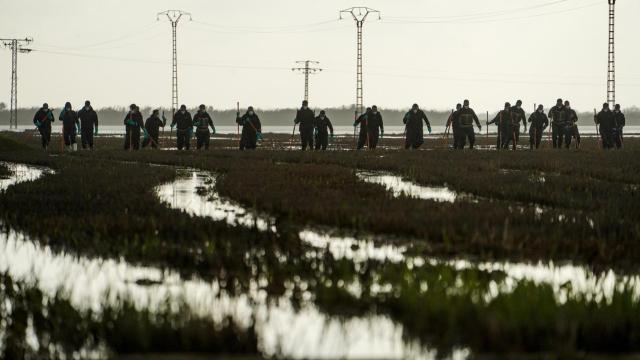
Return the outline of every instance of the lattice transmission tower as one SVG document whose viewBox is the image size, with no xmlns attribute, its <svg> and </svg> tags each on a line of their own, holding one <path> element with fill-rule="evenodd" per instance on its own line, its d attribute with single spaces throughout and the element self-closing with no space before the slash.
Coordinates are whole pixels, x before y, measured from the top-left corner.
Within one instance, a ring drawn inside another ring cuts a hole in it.
<svg viewBox="0 0 640 360">
<path fill-rule="evenodd" d="M 17 97 L 18 93 L 17 88 L 18 85 L 17 68 L 18 53 L 30 53 L 32 50 L 22 46 L 32 42 L 32 38 L 26 38 L 24 39 L 0 39 L 3 42 L 4 46 L 10 48 L 12 53 L 11 83 L 10 106 L 10 118 L 9 127 L 17 129 L 18 125 L 18 102 Z"/>
<path fill-rule="evenodd" d="M 172 115 L 178 107 L 178 73 L 177 50 L 177 27 L 180 21 L 183 16 L 188 17 L 191 22 L 192 18 L 190 13 L 179 10 L 168 10 L 157 14 L 157 20 L 160 20 L 160 16 L 166 16 L 171 24 L 172 30 L 172 47 L 173 51 L 172 60 Z"/>
<path fill-rule="evenodd" d="M 616 0 L 608 0 L 609 8 L 609 24 L 608 31 L 609 35 L 608 44 L 608 60 L 607 83 L 607 101 L 611 109 L 614 107 L 616 98 L 615 93 L 616 88 L 615 81 L 615 6 Z"/>
<path fill-rule="evenodd" d="M 365 22 L 369 15 L 373 13 L 378 15 L 378 20 L 380 20 L 380 11 L 366 7 L 353 7 L 351 8 L 340 11 L 340 20 L 343 14 L 351 15 L 356 24 L 357 30 L 357 66 L 356 93 L 355 114 L 356 118 L 364 112 L 363 95 L 363 51 L 362 53 L 363 39 L 362 30 Z"/>
<path fill-rule="evenodd" d="M 318 65 L 320 62 L 309 60 L 296 61 L 296 63 L 304 66 L 292 68 L 292 71 L 298 71 L 304 74 L 305 83 L 304 88 L 304 100 L 309 101 L 309 75 L 316 74 L 324 70 L 321 68 L 311 66 L 314 65 Z"/>
</svg>

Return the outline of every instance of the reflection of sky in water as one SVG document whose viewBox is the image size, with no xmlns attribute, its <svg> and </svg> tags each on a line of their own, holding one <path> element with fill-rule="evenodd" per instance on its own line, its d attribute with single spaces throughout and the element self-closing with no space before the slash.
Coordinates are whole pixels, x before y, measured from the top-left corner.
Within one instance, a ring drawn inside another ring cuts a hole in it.
<svg viewBox="0 0 640 360">
<path fill-rule="evenodd" d="M 11 173 L 11 176 L 7 178 L 0 178 L 0 191 L 5 191 L 8 187 L 17 183 L 36 180 L 46 173 L 53 173 L 50 169 L 28 165 L 4 162 L 0 161 L 0 165 L 8 168 Z"/>
<path fill-rule="evenodd" d="M 37 285 L 47 296 L 54 296 L 59 290 L 78 309 L 90 308 L 99 312 L 104 304 L 118 305 L 122 300 L 131 301 L 138 309 L 147 308 L 151 310 L 170 308 L 178 312 L 180 304 L 188 306 L 191 314 L 211 319 L 220 324 L 229 315 L 238 325 L 247 327 L 255 317 L 260 350 L 267 356 L 279 354 L 289 358 L 433 358 L 436 352 L 427 352 L 415 344 L 409 344 L 404 341 L 402 326 L 395 323 L 385 316 L 343 319 L 329 317 L 321 312 L 310 302 L 304 303 L 301 309 L 295 310 L 286 296 L 276 301 L 267 301 L 265 292 L 254 282 L 249 293 L 236 297 L 231 297 L 222 292 L 216 281 L 209 282 L 196 278 L 184 279 L 176 272 L 150 267 L 132 265 L 122 260 L 94 258 L 57 253 L 48 247 L 36 244 L 19 232 L 10 231 L 0 234 L 0 272 L 5 272 L 15 280 Z M 0 190 L 18 182 L 37 179 L 45 170 L 19 165 L 11 169 L 20 169 L 21 175 L 3 183 Z M 219 220 L 236 221 L 236 217 L 223 216 L 219 214 L 249 214 L 245 210 L 223 201 L 224 210 L 217 209 L 215 213 Z M 177 196 L 176 204 L 202 204 L 194 193 L 195 187 L 189 191 L 183 178 L 178 194 L 188 194 L 193 203 Z M 190 184 L 203 185 L 207 177 L 193 175 L 189 180 Z M 200 208 L 201 216 L 214 207 L 205 206 Z M 456 357 L 461 358 L 467 355 L 467 351 L 456 351 Z M 28 338 L 29 342 L 37 341 L 32 333 Z M 239 225 L 248 224 L 240 216 Z M 143 285 L 138 281 L 151 282 L 151 285 Z"/>
<path fill-rule="evenodd" d="M 249 292 L 237 297 L 230 297 L 221 292 L 217 281 L 209 282 L 196 278 L 184 279 L 176 272 L 151 267 L 133 266 L 121 260 L 79 257 L 55 253 L 48 247 L 35 244 L 18 232 L 0 233 L 0 272 L 7 272 L 14 280 L 35 283 L 47 294 L 51 296 L 61 289 L 78 309 L 91 308 L 98 311 L 104 303 L 116 304 L 122 299 L 130 300 L 139 308 L 158 309 L 168 304 L 174 309 L 183 303 L 190 308 L 192 313 L 219 322 L 229 315 L 241 326 L 248 326 L 255 317 L 260 349 L 267 355 L 279 354 L 293 358 L 431 358 L 435 353 L 425 352 L 415 343 L 407 343 L 402 336 L 402 326 L 383 316 L 343 319 L 333 318 L 322 313 L 309 301 L 304 302 L 300 311 L 294 310 L 290 301 L 285 296 L 278 301 L 267 301 L 265 293 L 255 280 Z M 299 232 L 301 240 L 320 251 L 328 250 L 336 259 L 346 258 L 358 263 L 369 260 L 404 262 L 411 267 L 446 265 L 458 270 L 501 271 L 506 274 L 506 279 L 492 282 L 482 300 L 489 302 L 500 293 L 512 291 L 519 281 L 528 280 L 538 284 L 550 284 L 561 303 L 572 297 L 600 300 L 609 300 L 614 291 L 626 285 L 632 287 L 638 297 L 638 277 L 621 277 L 611 271 L 598 275 L 580 266 L 548 264 L 532 264 L 501 262 L 472 262 L 464 260 L 441 260 L 405 256 L 406 248 L 380 244 L 385 239 L 335 236 L 329 232 L 307 228 Z M 236 226 L 256 226 L 260 231 L 276 230 L 268 216 L 258 216 L 231 201 L 220 198 L 215 192 L 215 175 L 198 171 L 190 171 L 187 176 L 157 188 L 158 197 L 173 208 L 182 209 L 196 216 L 204 216 Z M 1 183 L 2 189 L 19 181 L 32 180 L 43 174 L 43 169 L 11 165 L 23 175 Z M 389 291 L 393 284 L 374 284 L 371 291 Z M 354 296 L 359 294 L 359 283 L 344 285 Z M 207 199 L 196 192 L 204 187 L 209 188 Z M 465 351 L 456 351 L 453 357 L 462 358 L 470 354 Z M 139 280 L 151 281 L 152 285 L 140 285 Z M 307 256 L 318 256 L 311 251 Z M 456 287 L 465 285 L 456 282 Z"/>
<path fill-rule="evenodd" d="M 409 197 L 426 200 L 431 200 L 441 202 L 455 202 L 458 194 L 445 186 L 426 186 L 418 185 L 409 181 L 405 181 L 401 177 L 382 172 L 375 172 L 359 171 L 356 174 L 360 180 L 370 183 L 382 185 L 396 197 L 404 195 Z"/>
<path fill-rule="evenodd" d="M 247 227 L 256 227 L 263 232 L 269 229 L 275 231 L 274 227 L 269 225 L 274 222 L 266 217 L 258 216 L 242 207 L 222 198 L 214 191 L 207 191 L 205 196 L 199 195 L 196 191 L 198 188 L 207 190 L 215 188 L 216 177 L 207 172 L 194 170 L 186 172 L 190 175 L 183 177 L 173 182 L 156 187 L 156 192 L 160 200 L 173 208 L 181 209 L 194 216 L 209 217 L 217 221 L 225 221 L 230 225 L 235 226 L 239 225 Z"/>
<path fill-rule="evenodd" d="M 613 271 L 603 274 L 596 274 L 584 267 L 567 264 L 541 263 L 535 264 L 504 262 L 472 262 L 465 260 L 441 260 L 418 257 L 405 257 L 406 248 L 387 244 L 380 245 L 385 239 L 363 238 L 332 235 L 328 232 L 311 228 L 307 228 L 299 232 L 300 240 L 318 249 L 326 249 L 337 259 L 347 258 L 357 263 L 372 260 L 398 262 L 409 261 L 413 266 L 434 265 L 447 265 L 459 270 L 498 271 L 504 272 L 507 276 L 505 280 L 492 286 L 485 298 L 488 302 L 501 292 L 511 292 L 519 281 L 525 280 L 540 284 L 548 284 L 553 288 L 558 302 L 564 302 L 569 297 L 583 296 L 588 299 L 610 299 L 616 289 L 620 289 L 625 285 L 633 286 L 640 297 L 640 277 L 619 277 Z M 226 219 L 218 215 L 223 208 L 228 215 L 231 210 L 252 219 L 251 212 L 228 200 L 222 200 L 215 194 L 207 206 L 200 203 L 206 200 L 195 193 L 198 187 L 205 186 L 205 182 L 215 176 L 193 170 L 189 178 L 191 187 L 188 189 L 181 186 L 181 191 L 173 192 L 173 205 L 189 212 L 220 219 Z M 384 178 L 387 184 L 395 194 L 402 194 L 402 189 L 412 189 L 416 191 L 425 187 L 410 183 L 392 175 L 371 175 L 371 173 L 358 173 L 360 178 Z M 421 198 L 429 198 L 433 193 L 427 191 L 422 193 Z M 211 213 L 201 212 L 202 208 Z M 402 184 L 397 188 L 392 188 L 398 184 Z M 216 193 L 213 187 L 211 193 Z M 392 182 L 389 178 L 396 178 Z"/>
</svg>

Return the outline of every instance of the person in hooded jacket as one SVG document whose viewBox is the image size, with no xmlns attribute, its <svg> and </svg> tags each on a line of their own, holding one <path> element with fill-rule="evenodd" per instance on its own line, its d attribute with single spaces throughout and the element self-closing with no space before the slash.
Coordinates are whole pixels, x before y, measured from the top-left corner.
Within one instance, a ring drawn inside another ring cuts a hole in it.
<svg viewBox="0 0 640 360">
<path fill-rule="evenodd" d="M 73 110 L 70 102 L 66 102 L 64 109 L 60 112 L 59 118 L 62 122 L 63 130 L 63 137 L 65 146 L 67 150 L 72 151 L 77 151 L 77 146 L 76 139 L 77 133 L 80 129 L 80 125 L 77 113 Z"/>
<path fill-rule="evenodd" d="M 615 142 L 614 135 L 615 137 L 615 114 L 611 111 L 608 103 L 604 103 L 602 109 L 595 117 L 595 123 L 599 126 L 599 130 L 602 141 L 602 147 L 605 149 L 613 149 Z"/>
<path fill-rule="evenodd" d="M 572 109 L 569 101 L 565 101 L 564 104 L 565 112 L 566 116 L 565 135 L 564 134 L 565 147 L 568 148 L 571 146 L 572 139 L 575 138 L 576 140 L 576 147 L 580 146 L 581 139 L 577 123 L 578 121 L 578 116 L 575 110 Z"/>
<path fill-rule="evenodd" d="M 625 114 L 621 110 L 621 106 L 618 104 L 616 104 L 613 111 L 614 117 L 615 126 L 614 135 L 614 143 L 619 150 L 623 145 L 623 130 L 626 124 Z"/>
<path fill-rule="evenodd" d="M 262 139 L 261 127 L 261 123 L 259 118 L 255 112 L 253 107 L 249 106 L 245 114 L 241 116 L 239 112 L 237 114 L 236 123 L 242 126 L 242 133 L 239 146 L 240 150 L 252 150 L 256 149 L 257 145 L 257 141 Z"/>
<path fill-rule="evenodd" d="M 302 107 L 297 111 L 294 121 L 295 124 L 299 124 L 299 128 L 301 143 L 301 148 L 304 152 L 308 148 L 313 151 L 313 147 L 314 139 L 313 137 L 314 133 L 314 127 L 315 115 L 313 111 L 308 107 L 308 101 L 304 100 L 302 103 Z"/>
<path fill-rule="evenodd" d="M 563 99 L 557 99 L 557 103 L 556 106 L 552 107 L 548 113 L 548 117 L 551 121 L 551 129 L 552 135 L 553 149 L 562 147 L 564 132 L 564 128 L 566 124 L 566 112 L 563 103 Z"/>
<path fill-rule="evenodd" d="M 370 150 L 376 149 L 380 138 L 384 136 L 384 125 L 382 116 L 378 109 L 376 105 L 372 105 L 370 114 L 367 117 L 366 126 L 367 124 L 368 138 L 368 146 Z"/>
<path fill-rule="evenodd" d="M 511 130 L 512 135 L 510 140 L 515 142 L 514 146 L 519 143 L 520 135 L 520 125 L 524 126 L 524 131 L 526 131 L 526 125 L 527 123 L 526 114 L 522 106 L 522 100 L 517 100 L 515 106 L 511 108 L 512 115 Z"/>
<path fill-rule="evenodd" d="M 530 115 L 528 122 L 531 124 L 529 129 L 530 143 L 530 149 L 534 148 L 538 149 L 540 146 L 543 134 L 545 130 L 549 124 L 549 120 L 547 116 L 544 112 L 544 106 L 540 104 L 537 108 L 535 112 Z"/>
<path fill-rule="evenodd" d="M 172 130 L 176 126 L 176 133 L 177 149 L 181 150 L 184 148 L 189 151 L 190 147 L 190 142 L 193 131 L 193 123 L 191 114 L 187 110 L 185 105 L 181 105 L 179 111 L 174 114 L 172 122 L 170 126 Z"/>
<path fill-rule="evenodd" d="M 367 107 L 366 111 L 357 118 L 353 125 L 355 130 L 356 127 L 360 126 L 360 129 L 357 144 L 357 150 L 363 149 L 365 145 L 369 148 L 369 136 L 368 127 L 367 122 L 368 124 L 368 118 L 371 113 L 372 109 Z"/>
<path fill-rule="evenodd" d="M 97 114 L 92 107 L 90 102 L 91 101 L 87 100 L 84 107 L 78 112 L 78 116 L 80 120 L 81 128 L 81 140 L 82 148 L 85 149 L 88 147 L 89 149 L 93 149 L 94 141 L 94 134 L 97 135 L 98 131 L 98 118 Z"/>
<path fill-rule="evenodd" d="M 193 116 L 193 124 L 196 128 L 197 149 L 200 150 L 203 146 L 205 150 L 209 149 L 210 142 L 210 138 L 211 134 L 215 134 L 216 132 L 211 116 L 206 112 L 206 108 L 204 104 L 200 104 L 198 112 Z M 212 132 L 208 131 L 211 127 Z"/>
<path fill-rule="evenodd" d="M 53 113 L 49 108 L 47 103 L 44 103 L 42 107 L 38 110 L 34 116 L 33 121 L 38 130 L 41 135 L 41 142 L 43 150 L 47 150 L 51 139 L 51 133 L 52 123 L 55 117 L 54 117 Z"/>
<path fill-rule="evenodd" d="M 164 128 L 166 125 L 166 119 L 163 112 L 161 119 L 160 117 L 160 113 L 158 109 L 154 109 L 150 117 L 145 120 L 144 127 L 146 130 L 146 135 L 143 140 L 142 147 L 144 148 L 150 145 L 154 149 L 158 148 L 159 144 L 160 127 Z"/>
<path fill-rule="evenodd" d="M 328 145 L 329 131 L 332 139 L 334 135 L 334 130 L 332 124 L 330 120 L 326 115 L 325 110 L 321 110 L 319 116 L 315 118 L 315 150 L 326 150 Z"/>
<path fill-rule="evenodd" d="M 507 149 L 510 143 L 513 139 L 514 134 L 512 132 L 512 118 L 513 116 L 510 103 L 508 102 L 504 104 L 504 109 L 498 113 L 494 119 L 487 124 L 496 124 L 498 127 L 497 145 L 497 149 Z M 515 141 L 514 143 L 514 150 L 515 148 Z"/>
<path fill-rule="evenodd" d="M 432 131 L 430 123 L 425 113 L 419 108 L 418 104 L 413 104 L 411 110 L 404 115 L 403 122 L 405 125 L 405 149 L 419 149 L 424 143 L 424 137 L 423 120 L 426 125 L 430 135 Z"/>
<path fill-rule="evenodd" d="M 460 139 L 458 115 L 462 108 L 462 104 L 458 103 L 456 106 L 456 110 L 452 112 L 448 119 L 446 123 L 447 128 L 451 127 L 453 135 L 453 148 L 458 150 L 459 146 L 459 141 Z"/>
<path fill-rule="evenodd" d="M 140 146 L 140 141 L 141 131 L 143 131 L 146 138 L 148 135 L 146 129 L 145 130 L 142 114 L 141 114 L 136 104 L 130 105 L 130 110 L 125 117 L 123 122 L 125 126 L 125 137 L 124 150 L 139 150 Z"/>
<path fill-rule="evenodd" d="M 458 149 L 464 149 L 467 139 L 468 139 L 471 149 L 475 148 L 474 147 L 475 141 L 475 134 L 473 126 L 474 121 L 480 132 L 482 127 L 476 114 L 473 109 L 470 108 L 469 100 L 464 100 L 462 108 L 455 113 L 456 120 L 458 124 L 458 129 L 459 137 L 457 145 L 458 145 Z"/>
</svg>

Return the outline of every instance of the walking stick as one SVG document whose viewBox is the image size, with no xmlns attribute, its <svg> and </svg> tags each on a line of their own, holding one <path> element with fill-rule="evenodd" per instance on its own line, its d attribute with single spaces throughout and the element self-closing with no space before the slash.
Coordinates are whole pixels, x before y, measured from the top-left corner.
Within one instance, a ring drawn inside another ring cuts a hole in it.
<svg viewBox="0 0 640 360">
<path fill-rule="evenodd" d="M 599 129 L 599 124 L 597 121 L 597 113 L 595 107 L 594 110 L 594 122 L 596 125 L 596 135 L 598 138 L 598 142 L 601 149 L 602 147 L 602 140 L 601 135 Z"/>
<path fill-rule="evenodd" d="M 489 113 L 490 112 L 486 111 L 486 140 L 488 143 L 489 135 Z"/>
<path fill-rule="evenodd" d="M 292 134 L 290 138 L 289 145 L 290 150 L 292 150 L 294 149 L 294 145 L 295 131 L 297 124 L 294 123 Z"/>
<path fill-rule="evenodd" d="M 237 128 L 238 144 L 239 148 L 241 145 L 242 139 L 239 128 L 240 128 L 240 125 L 236 120 L 237 124 Z M 240 105 L 239 101 L 237 101 L 236 108 L 237 111 L 236 116 L 238 120 L 240 117 Z"/>
<path fill-rule="evenodd" d="M 442 143 L 443 147 L 447 147 L 448 146 L 449 132 L 451 130 L 449 130 L 452 125 L 453 116 L 454 110 L 451 110 L 451 113 L 447 121 L 445 130 L 442 137 Z M 456 140 L 454 138 L 454 145 Z"/>
</svg>

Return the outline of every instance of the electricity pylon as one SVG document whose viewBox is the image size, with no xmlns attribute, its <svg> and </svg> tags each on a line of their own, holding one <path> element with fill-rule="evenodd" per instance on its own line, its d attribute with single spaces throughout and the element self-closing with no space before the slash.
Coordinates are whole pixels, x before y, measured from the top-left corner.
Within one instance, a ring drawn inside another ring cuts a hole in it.
<svg viewBox="0 0 640 360">
<path fill-rule="evenodd" d="M 615 4 L 616 0 L 608 0 L 609 8 L 609 26 L 608 30 L 609 34 L 608 47 L 608 60 L 607 83 L 607 101 L 612 109 L 615 105 L 615 92 L 616 88 L 615 83 Z"/>
<path fill-rule="evenodd" d="M 32 51 L 31 49 L 25 48 L 21 44 L 28 44 L 33 41 L 30 37 L 23 39 L 0 39 L 3 43 L 5 47 L 9 47 L 12 52 L 11 88 L 10 111 L 10 120 L 9 127 L 17 129 L 18 125 L 18 117 L 17 94 L 17 60 L 18 52 L 23 53 L 28 53 Z"/>
<path fill-rule="evenodd" d="M 315 74 L 324 70 L 322 68 L 312 67 L 309 65 L 318 65 L 320 62 L 309 60 L 305 60 L 303 61 L 296 61 L 297 64 L 302 64 L 305 66 L 301 67 L 292 68 L 292 71 L 299 71 L 303 73 L 305 77 L 304 100 L 308 101 L 309 95 L 309 74 Z"/>
<path fill-rule="evenodd" d="M 374 13 L 378 14 L 378 19 L 380 19 L 380 11 L 366 7 L 354 7 L 340 11 L 340 20 L 343 14 L 350 14 L 356 23 L 357 29 L 357 69 L 355 114 L 356 118 L 364 112 L 363 97 L 363 75 L 362 66 L 363 62 L 362 45 L 363 45 L 362 30 L 364 24 L 369 14 Z"/>
<path fill-rule="evenodd" d="M 190 21 L 193 21 L 190 13 L 179 10 L 168 10 L 157 14 L 157 20 L 160 20 L 160 16 L 166 16 L 170 22 L 172 27 L 172 47 L 173 51 L 172 62 L 172 115 L 177 110 L 178 106 L 178 76 L 177 53 L 177 27 L 180 20 L 183 16 L 188 16 Z"/>
</svg>

